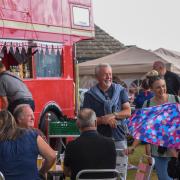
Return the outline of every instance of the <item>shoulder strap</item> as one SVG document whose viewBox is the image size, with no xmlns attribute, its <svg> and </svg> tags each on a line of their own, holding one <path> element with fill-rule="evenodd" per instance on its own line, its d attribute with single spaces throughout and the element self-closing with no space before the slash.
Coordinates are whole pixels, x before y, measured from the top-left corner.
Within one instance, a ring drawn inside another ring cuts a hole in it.
<svg viewBox="0 0 180 180">
<path fill-rule="evenodd" d="M 180 103 L 177 95 L 174 95 L 174 96 L 176 103 Z"/>
<path fill-rule="evenodd" d="M 150 99 L 148 100 L 147 101 L 146 107 L 149 107 L 150 105 Z"/>
<path fill-rule="evenodd" d="M 4 75 L 8 75 L 14 78 L 20 80 L 18 81 L 24 82 L 19 78 L 17 77 L 12 74 L 11 74 L 4 72 L 0 74 L 0 76 Z"/>
</svg>

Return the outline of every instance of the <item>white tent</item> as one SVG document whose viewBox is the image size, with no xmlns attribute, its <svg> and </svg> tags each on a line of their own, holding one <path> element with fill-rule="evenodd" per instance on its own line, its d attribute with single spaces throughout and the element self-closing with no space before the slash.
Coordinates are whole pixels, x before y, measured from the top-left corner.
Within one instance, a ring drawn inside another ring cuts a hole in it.
<svg viewBox="0 0 180 180">
<path fill-rule="evenodd" d="M 170 70 L 173 64 L 168 61 L 165 60 L 159 56 L 152 52 L 134 46 L 118 52 L 98 59 L 84 62 L 79 64 L 80 88 L 88 88 L 92 86 L 96 82 L 94 76 L 94 72 L 95 66 L 96 66 L 101 63 L 108 63 L 112 66 L 113 74 L 114 75 L 120 79 L 126 82 L 127 85 L 129 86 L 132 81 L 136 79 L 141 79 L 146 73 L 152 69 L 152 64 L 156 61 L 161 61 L 165 63 L 168 70 L 169 68 Z M 180 73 L 180 68 L 179 71 Z"/>
</svg>

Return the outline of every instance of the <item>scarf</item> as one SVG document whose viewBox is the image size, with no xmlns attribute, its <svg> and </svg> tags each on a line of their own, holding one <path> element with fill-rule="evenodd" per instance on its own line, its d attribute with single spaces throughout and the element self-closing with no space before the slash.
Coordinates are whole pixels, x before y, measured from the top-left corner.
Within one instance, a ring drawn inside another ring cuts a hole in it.
<svg viewBox="0 0 180 180">
<path fill-rule="evenodd" d="M 87 93 L 89 93 L 91 95 L 98 101 L 104 105 L 104 112 L 105 114 L 109 114 L 113 112 L 119 112 L 120 110 L 118 105 L 120 93 L 121 92 L 123 88 L 122 86 L 118 84 L 112 83 L 113 93 L 112 98 L 109 100 L 107 100 L 100 90 L 97 86 L 97 85 L 91 88 Z"/>
</svg>

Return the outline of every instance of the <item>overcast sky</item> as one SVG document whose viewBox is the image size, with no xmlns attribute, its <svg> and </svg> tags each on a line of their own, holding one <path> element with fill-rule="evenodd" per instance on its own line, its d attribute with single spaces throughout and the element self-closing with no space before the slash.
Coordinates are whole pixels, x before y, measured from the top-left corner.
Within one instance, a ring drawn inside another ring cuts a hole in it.
<svg viewBox="0 0 180 180">
<path fill-rule="evenodd" d="M 93 0 L 94 22 L 112 36 L 117 39 L 121 42 L 126 45 L 136 45 L 141 48 L 154 50 L 161 47 L 172 50 L 180 51 L 180 0 Z"/>
</svg>

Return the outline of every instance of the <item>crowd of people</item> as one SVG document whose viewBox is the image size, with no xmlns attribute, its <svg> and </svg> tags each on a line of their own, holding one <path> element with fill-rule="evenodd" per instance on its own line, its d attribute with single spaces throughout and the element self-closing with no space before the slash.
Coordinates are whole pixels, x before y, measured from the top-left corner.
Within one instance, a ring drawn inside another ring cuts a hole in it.
<svg viewBox="0 0 180 180">
<path fill-rule="evenodd" d="M 97 119 L 97 131 L 104 136 L 109 138 L 113 140 L 115 145 L 116 149 L 120 148 L 125 150 L 126 154 L 132 154 L 139 143 L 138 139 L 134 141 L 133 145 L 127 148 L 127 129 L 125 121 L 131 114 L 130 104 L 129 103 L 127 90 L 119 84 L 112 82 L 112 68 L 107 64 L 101 64 L 96 67 L 95 71 L 95 75 L 99 83 L 93 87 L 85 93 L 83 107 L 81 108 L 87 108 L 92 110 L 96 113 Z M 179 103 L 180 99 L 178 95 L 180 91 L 180 78 L 175 74 L 166 70 L 165 65 L 161 62 L 155 62 L 153 65 L 153 69 L 151 72 L 147 73 L 146 77 L 142 82 L 142 93 L 137 98 L 135 102 L 136 103 L 136 108 L 141 108 L 154 106 L 161 105 L 167 103 Z M 151 144 L 146 144 L 145 146 L 146 154 L 155 158 L 155 167 L 157 174 L 159 180 L 169 180 L 175 177 L 179 177 L 180 175 L 177 166 L 172 170 L 177 173 L 171 173 L 173 159 L 178 161 L 178 149 L 169 149 L 169 148 Z M 72 157 L 78 156 L 78 152 L 73 150 L 78 147 L 77 143 L 75 142 L 79 140 L 78 138 L 74 143 L 74 148 L 67 148 L 66 153 L 65 160 L 68 172 L 72 171 L 72 172 L 76 171 L 77 167 L 77 162 L 81 164 L 83 161 L 83 157 L 82 160 L 69 160 L 70 156 L 69 154 L 73 153 Z M 85 169 L 89 169 L 95 167 L 95 165 L 90 166 L 87 162 L 91 162 L 93 160 L 92 155 L 95 156 L 92 149 L 90 157 L 86 157 L 86 162 L 83 167 L 78 170 Z M 86 141 L 86 149 L 83 148 L 84 151 L 88 151 L 91 144 Z M 103 146 L 99 146 L 99 149 L 104 152 Z M 104 158 L 104 163 L 108 159 L 106 154 Z M 126 179 L 122 174 L 121 179 Z M 81 156 L 85 154 L 85 153 L 81 151 Z M 82 130 L 82 137 L 84 133 Z M 91 139 L 88 136 L 87 139 Z M 72 177 L 75 177 L 74 173 Z M 137 100 L 139 97 L 139 101 Z M 102 168 L 105 166 L 101 166 Z"/>
<path fill-rule="evenodd" d="M 127 147 L 127 140 L 128 128 L 125 120 L 131 116 L 131 109 L 128 97 L 128 93 L 127 89 L 116 83 L 112 83 L 112 67 L 108 64 L 99 64 L 95 69 L 95 73 L 98 83 L 87 91 L 84 98 L 83 106 L 78 115 L 76 123 L 80 131 L 80 137 L 68 143 L 65 150 L 64 169 L 64 174 L 71 177 L 71 179 L 75 179 L 78 172 L 83 169 L 116 169 L 116 149 L 123 149 L 128 154 L 132 154 L 139 143 L 138 139 L 134 141 L 131 147 Z M 4 104 L 3 109 L 0 113 L 0 170 L 8 180 L 22 180 L 27 179 L 32 180 L 43 178 L 54 162 L 56 158 L 55 152 L 48 144 L 45 137 L 41 131 L 34 128 L 34 109 L 32 96 L 27 88 L 23 88 L 23 94 L 18 93 L 11 97 L 14 87 L 7 90 L 6 86 L 10 86 L 12 80 L 8 80 L 8 84 L 4 83 L 4 78 L 9 79 L 13 78 L 18 84 L 23 82 L 10 75 L 5 70 L 2 64 L 0 64 L 0 78 L 0 96 L 4 97 Z M 142 81 L 142 91 L 135 99 L 136 108 L 141 108 L 161 105 L 167 103 L 180 103 L 179 95 L 180 91 L 180 78 L 175 74 L 166 70 L 165 65 L 161 62 L 155 62 L 153 65 L 153 73 L 147 74 L 146 78 Z M 178 158 L 178 149 L 170 149 L 166 147 L 161 147 L 151 144 L 145 144 L 146 154 L 155 158 L 155 167 L 157 174 L 159 180 L 170 180 L 176 176 L 176 179 L 180 177 L 179 167 L 175 167 L 173 162 L 179 163 Z M 39 172 L 37 166 L 37 158 L 39 154 L 44 158 L 43 164 Z M 126 179 L 123 173 L 121 179 Z M 27 96 L 24 95 L 26 90 Z"/>
</svg>

